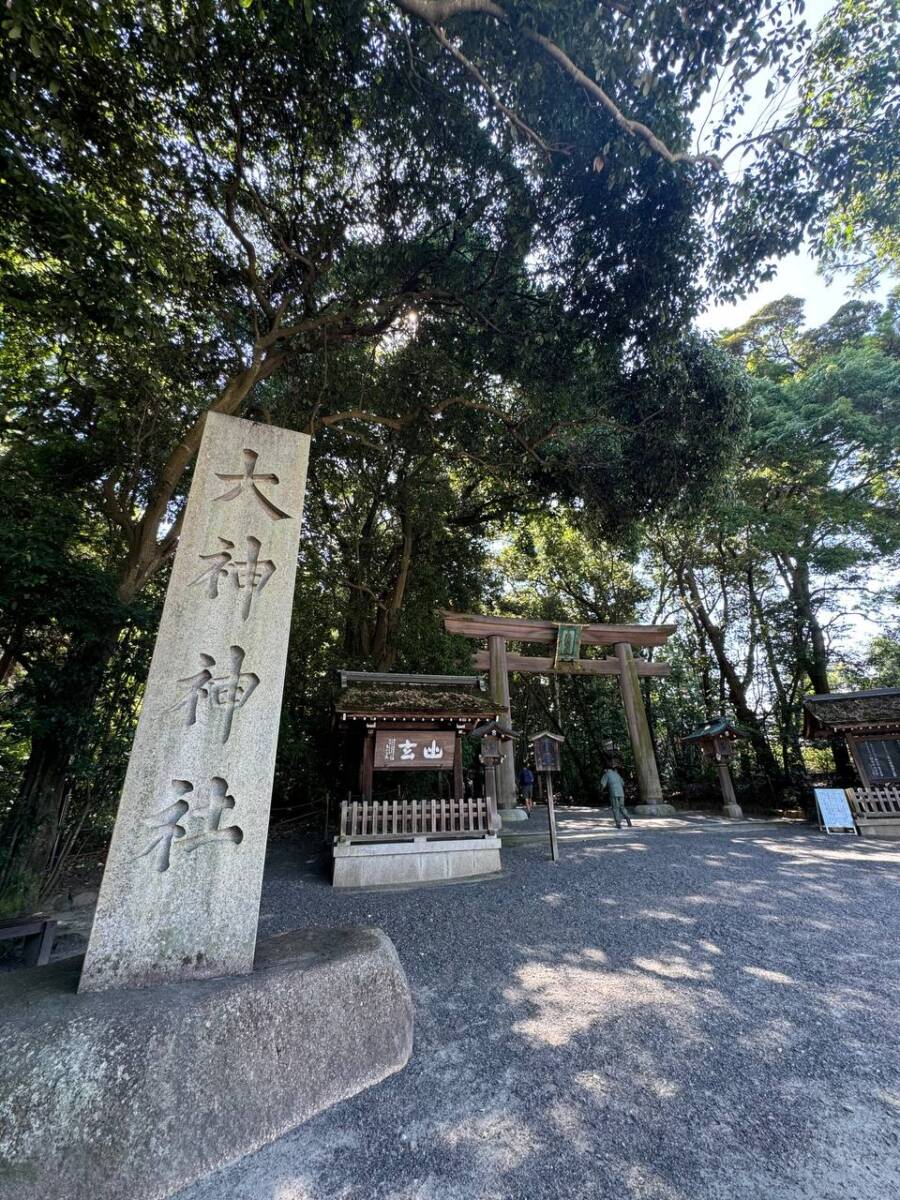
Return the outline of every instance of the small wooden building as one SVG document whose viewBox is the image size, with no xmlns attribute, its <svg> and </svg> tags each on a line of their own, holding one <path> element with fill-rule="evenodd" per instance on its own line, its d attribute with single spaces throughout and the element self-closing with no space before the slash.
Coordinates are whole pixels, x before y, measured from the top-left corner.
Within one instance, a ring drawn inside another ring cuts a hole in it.
<svg viewBox="0 0 900 1200">
<path fill-rule="evenodd" d="M 867 691 L 813 695 L 804 701 L 804 737 L 812 740 L 844 738 L 864 788 L 874 788 L 900 784 L 900 687 Z"/>
<path fill-rule="evenodd" d="M 436 676 L 342 671 L 340 693 L 335 705 L 337 726 L 343 735 L 344 762 L 348 772 L 346 798 L 341 801 L 338 832 L 334 844 L 334 886 L 363 886 L 455 878 L 489 873 L 500 869 L 499 821 L 494 800 L 481 789 L 464 787 L 463 738 L 485 722 L 507 714 L 489 697 L 478 676 Z M 403 796 L 403 780 L 414 772 L 432 772 L 431 796 Z"/>
<path fill-rule="evenodd" d="M 834 740 L 842 738 L 846 743 L 862 784 L 861 788 L 849 789 L 848 794 L 860 833 L 878 836 L 900 837 L 900 687 L 857 692 L 814 695 L 804 701 L 804 737 L 813 740 Z"/>
</svg>

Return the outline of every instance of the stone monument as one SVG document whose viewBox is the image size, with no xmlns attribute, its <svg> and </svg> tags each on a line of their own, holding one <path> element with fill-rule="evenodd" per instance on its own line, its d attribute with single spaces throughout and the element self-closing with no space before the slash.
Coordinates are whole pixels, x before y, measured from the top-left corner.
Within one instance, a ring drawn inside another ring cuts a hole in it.
<svg viewBox="0 0 900 1200">
<path fill-rule="evenodd" d="M 252 970 L 310 438 L 306 435 L 211 412 L 207 417 L 105 871 L 79 988 L 80 992 L 246 973 Z"/>
<path fill-rule="evenodd" d="M 0 1195 L 23 1200 L 161 1200 L 220 1166 L 254 1150 L 327 1107 L 403 1068 L 413 1047 L 412 997 L 395 948 L 379 929 L 300 929 L 257 942 L 256 935 L 309 441 L 303 434 L 210 413 L 199 453 L 87 953 L 76 992 L 77 958 L 0 977 Z"/>
</svg>

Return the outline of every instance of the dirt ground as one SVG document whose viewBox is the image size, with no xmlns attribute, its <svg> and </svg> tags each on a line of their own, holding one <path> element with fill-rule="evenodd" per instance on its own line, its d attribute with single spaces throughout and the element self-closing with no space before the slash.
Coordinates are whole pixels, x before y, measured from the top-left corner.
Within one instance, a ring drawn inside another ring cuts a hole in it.
<svg viewBox="0 0 900 1200">
<path fill-rule="evenodd" d="M 321 1115 L 284 1138 L 179 1194 L 179 1200 L 536 1200 L 546 1197 L 643 1200 L 885 1200 L 900 1192 L 900 845 L 821 834 L 807 826 L 682 817 L 615 832 L 602 813 L 587 810 L 563 813 L 562 859 L 553 865 L 543 841 L 525 841 L 505 850 L 503 875 L 479 882 L 340 894 L 329 887 L 312 842 L 284 842 L 271 848 L 262 908 L 262 935 L 306 924 L 375 924 L 394 939 L 413 988 L 417 1022 L 414 1055 L 403 1073 Z M 537 812 L 530 825 L 542 834 L 545 818 Z"/>
</svg>

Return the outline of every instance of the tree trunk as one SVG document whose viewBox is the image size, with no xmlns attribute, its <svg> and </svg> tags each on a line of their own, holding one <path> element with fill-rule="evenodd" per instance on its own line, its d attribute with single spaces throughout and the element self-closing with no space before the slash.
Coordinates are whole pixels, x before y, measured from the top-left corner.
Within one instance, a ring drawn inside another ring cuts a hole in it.
<svg viewBox="0 0 900 1200">
<path fill-rule="evenodd" d="M 748 728 L 760 767 L 773 787 L 781 782 L 781 773 L 765 732 L 756 714 L 748 702 L 743 681 L 727 655 L 723 631 L 712 619 L 705 606 L 692 570 L 685 568 L 679 574 L 683 601 L 703 628 L 713 652 L 738 722 Z"/>
<path fill-rule="evenodd" d="M 793 708 L 780 671 L 767 617 L 750 573 L 748 571 L 748 592 L 752 608 L 755 613 L 761 641 L 776 695 L 776 707 L 783 766 L 786 777 L 790 780 L 799 779 L 803 771 L 803 762 L 796 723 L 794 719 Z"/>
<path fill-rule="evenodd" d="M 31 747 L 19 793 L 0 830 L 0 911 L 27 911 L 38 903 L 45 874 L 50 866 L 66 802 L 72 762 L 83 747 L 93 707 L 102 686 L 106 668 L 115 651 L 123 624 L 117 622 L 87 642 L 72 642 L 65 660 L 43 687 L 34 719 Z"/>
<path fill-rule="evenodd" d="M 0 653 L 0 687 L 4 686 L 15 670 L 21 647 L 21 643 L 25 630 L 25 622 L 19 622 L 11 632 L 7 644 Z"/>
<path fill-rule="evenodd" d="M 831 691 L 828 673 L 828 649 L 824 633 L 812 603 L 808 562 L 799 558 L 795 563 L 787 563 L 791 585 L 791 598 L 794 605 L 798 630 L 808 630 L 808 641 L 801 642 L 801 660 L 812 685 L 815 694 L 827 694 Z M 830 742 L 838 780 L 847 785 L 854 783 L 855 774 L 847 746 L 842 740 L 836 739 Z"/>
<path fill-rule="evenodd" d="M 402 541 L 396 550 L 397 565 L 387 602 L 379 609 L 373 642 L 373 653 L 377 671 L 391 671 L 396 657 L 395 635 L 400 620 L 405 593 L 409 578 L 414 548 L 414 535 L 411 520 L 404 510 L 402 517 Z"/>
</svg>

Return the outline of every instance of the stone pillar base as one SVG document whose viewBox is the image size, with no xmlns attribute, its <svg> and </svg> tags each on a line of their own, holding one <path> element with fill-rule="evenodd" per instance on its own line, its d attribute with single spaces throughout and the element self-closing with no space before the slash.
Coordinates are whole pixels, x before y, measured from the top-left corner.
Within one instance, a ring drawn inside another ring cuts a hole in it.
<svg viewBox="0 0 900 1200">
<path fill-rule="evenodd" d="M 640 816 L 655 817 L 676 815 L 677 811 L 674 806 L 668 803 L 660 801 L 654 804 L 640 804 L 633 807 L 630 811 Z"/>
<path fill-rule="evenodd" d="M 743 818 L 743 813 L 741 807 L 736 803 L 734 804 L 727 804 L 723 806 L 723 812 L 725 816 L 732 818 Z"/>
<path fill-rule="evenodd" d="M 259 943 L 253 974 L 147 988 L 76 994 L 80 957 L 0 976 L 0 1194 L 24 1200 L 162 1200 L 201 1177 L 283 1135 L 313 1115 L 402 1069 L 412 1052 L 413 1010 L 407 982 L 392 942 L 373 927 L 295 931 Z"/>
<path fill-rule="evenodd" d="M 515 808 L 501 808 L 498 811 L 503 826 L 530 819 L 527 810 L 523 807 L 517 807 Z"/>
<path fill-rule="evenodd" d="M 333 883 L 334 887 L 364 887 L 438 881 L 464 878 L 497 872 L 501 870 L 499 837 L 491 836 L 486 838 L 429 840 L 422 839 L 408 842 L 360 843 L 339 843 L 334 844 Z"/>
</svg>

